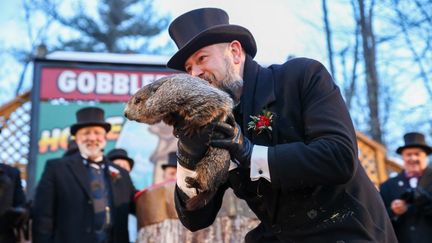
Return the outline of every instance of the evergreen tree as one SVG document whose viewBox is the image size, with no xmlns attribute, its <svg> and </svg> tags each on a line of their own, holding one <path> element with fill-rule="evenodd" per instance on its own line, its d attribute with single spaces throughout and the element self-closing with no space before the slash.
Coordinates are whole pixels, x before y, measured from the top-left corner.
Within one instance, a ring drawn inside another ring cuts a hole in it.
<svg viewBox="0 0 432 243">
<path fill-rule="evenodd" d="M 63 25 L 79 33 L 78 37 L 71 39 L 58 38 L 61 44 L 54 49 L 73 51 L 100 52 L 127 53 L 134 53 L 139 52 L 154 53 L 158 51 L 149 49 L 148 43 L 150 38 L 158 35 L 161 31 L 165 30 L 169 22 L 169 16 L 157 16 L 152 5 L 152 0 L 99 0 L 97 7 L 97 15 L 93 16 L 88 13 L 81 2 L 76 6 L 75 15 L 68 17 L 61 13 L 55 3 L 49 0 L 45 0 L 43 9 L 56 20 Z"/>
</svg>

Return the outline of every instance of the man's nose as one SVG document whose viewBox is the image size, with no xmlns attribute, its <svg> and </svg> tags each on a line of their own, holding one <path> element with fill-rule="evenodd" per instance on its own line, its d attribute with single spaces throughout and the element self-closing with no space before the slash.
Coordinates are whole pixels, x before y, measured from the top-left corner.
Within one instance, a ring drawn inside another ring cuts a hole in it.
<svg viewBox="0 0 432 243">
<path fill-rule="evenodd" d="M 203 72 L 201 68 L 199 66 L 195 65 L 191 67 L 190 72 L 189 74 L 195 77 L 199 77 Z"/>
<path fill-rule="evenodd" d="M 95 134 L 94 133 L 90 133 L 88 136 L 89 139 L 93 140 L 97 139 L 98 136 Z"/>
</svg>

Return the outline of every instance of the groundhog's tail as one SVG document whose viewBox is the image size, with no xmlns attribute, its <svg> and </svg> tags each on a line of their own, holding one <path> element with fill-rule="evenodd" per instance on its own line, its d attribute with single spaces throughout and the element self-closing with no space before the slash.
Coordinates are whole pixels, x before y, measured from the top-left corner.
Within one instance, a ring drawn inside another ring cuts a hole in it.
<svg viewBox="0 0 432 243">
<path fill-rule="evenodd" d="M 191 211 L 199 209 L 203 207 L 208 204 L 213 197 L 215 195 L 216 191 L 203 191 L 196 196 L 189 199 L 186 203 L 186 209 Z"/>
</svg>

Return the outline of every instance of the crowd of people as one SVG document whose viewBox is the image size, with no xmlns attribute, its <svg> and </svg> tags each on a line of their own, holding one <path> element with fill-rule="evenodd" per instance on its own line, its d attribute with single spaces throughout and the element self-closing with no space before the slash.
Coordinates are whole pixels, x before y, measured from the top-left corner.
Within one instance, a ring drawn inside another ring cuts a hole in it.
<svg viewBox="0 0 432 243">
<path fill-rule="evenodd" d="M 432 171 L 428 166 L 428 157 L 432 150 L 421 133 L 407 133 L 404 137 L 405 145 L 396 149 L 404 161 L 402 173 L 382 184 L 378 192 L 359 162 L 355 130 L 339 89 L 324 66 L 316 60 L 301 58 L 292 59 L 282 64 L 263 67 L 253 60 L 257 50 L 255 39 L 249 30 L 241 26 L 230 24 L 227 12 L 216 8 L 203 8 L 190 11 L 176 18 L 169 26 L 169 34 L 179 49 L 167 63 L 168 67 L 201 78 L 231 95 L 235 105 L 232 116 L 223 122 L 211 123 L 194 134 L 182 134 L 182 120 L 175 121 L 176 132 L 179 139 L 177 154 L 170 154 L 171 163 L 163 166 L 166 180 L 176 180 L 174 200 L 179 219 L 188 230 L 195 231 L 211 225 L 221 207 L 224 192 L 231 187 L 236 196 L 245 201 L 261 223 L 245 236 L 245 242 L 300 242 L 304 243 L 327 242 L 379 242 L 383 243 L 430 242 L 432 238 Z M 105 155 L 106 135 L 112 126 L 104 120 L 104 111 L 96 107 L 85 107 L 76 113 L 77 121 L 69 128 L 75 143 L 63 157 L 48 161 L 38 185 L 31 210 L 33 242 L 128 242 L 128 215 L 135 212 L 134 196 L 136 192 L 128 172 L 133 168 L 134 162 L 124 149 L 116 149 Z M 200 189 L 188 184 L 186 178 L 197 176 L 194 170 L 210 145 L 228 150 L 230 154 L 230 166 L 228 179 L 202 208 L 190 211 L 185 207 L 188 200 L 201 193 Z M 3 197 L 0 239 L 12 239 L 14 226 L 23 225 L 29 214 L 17 171 L 2 164 L 0 171 Z"/>
</svg>

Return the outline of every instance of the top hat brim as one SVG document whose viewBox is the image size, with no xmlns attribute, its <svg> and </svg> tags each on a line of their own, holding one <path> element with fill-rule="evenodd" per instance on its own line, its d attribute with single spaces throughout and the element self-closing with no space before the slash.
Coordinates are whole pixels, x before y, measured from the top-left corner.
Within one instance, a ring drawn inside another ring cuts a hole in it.
<svg viewBox="0 0 432 243">
<path fill-rule="evenodd" d="M 86 123 L 79 123 L 73 124 L 70 128 L 70 133 L 73 135 L 75 135 L 78 130 L 85 127 L 94 126 L 99 126 L 104 128 L 107 133 L 109 132 L 111 128 L 111 124 L 107 123 L 93 122 L 90 122 Z"/>
<path fill-rule="evenodd" d="M 162 164 L 161 167 L 163 170 L 167 168 L 168 167 L 172 167 L 177 168 L 177 165 L 175 164 Z"/>
<path fill-rule="evenodd" d="M 396 153 L 401 154 L 402 154 L 402 151 L 407 148 L 419 148 L 424 150 L 427 155 L 431 154 L 432 152 L 432 148 L 428 146 L 421 144 L 411 144 L 406 146 L 402 146 L 398 148 L 397 147 Z"/>
<path fill-rule="evenodd" d="M 133 164 L 134 162 L 135 161 L 131 158 L 123 156 L 112 156 L 108 159 L 112 160 L 121 159 L 127 160 L 128 162 Z"/>
<path fill-rule="evenodd" d="M 123 159 L 127 161 L 128 161 L 129 164 L 131 169 L 133 168 L 134 164 L 134 160 L 128 157 L 122 156 L 113 156 L 109 158 L 109 159 L 113 161 L 114 160 L 119 159 Z"/>
<path fill-rule="evenodd" d="M 224 24 L 222 25 L 217 25 L 203 31 L 197 35 L 188 42 L 172 56 L 172 58 L 168 61 L 167 66 L 170 68 L 182 71 L 185 71 L 185 63 L 188 58 L 194 53 L 200 49 L 206 46 L 219 43 L 230 42 L 234 40 L 238 40 L 242 45 L 245 50 L 252 58 L 256 55 L 257 49 L 255 40 L 250 31 L 245 28 L 241 26 L 228 24 Z"/>
</svg>

